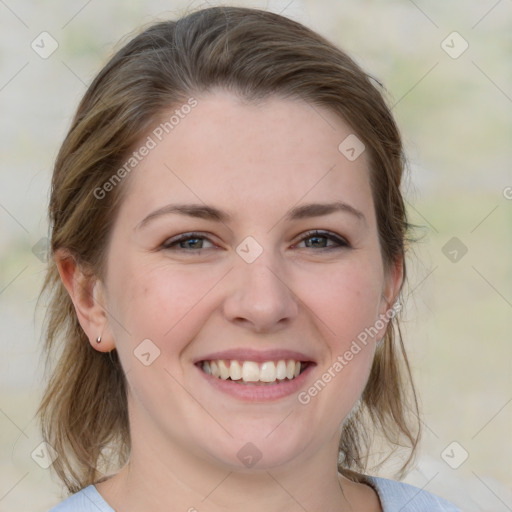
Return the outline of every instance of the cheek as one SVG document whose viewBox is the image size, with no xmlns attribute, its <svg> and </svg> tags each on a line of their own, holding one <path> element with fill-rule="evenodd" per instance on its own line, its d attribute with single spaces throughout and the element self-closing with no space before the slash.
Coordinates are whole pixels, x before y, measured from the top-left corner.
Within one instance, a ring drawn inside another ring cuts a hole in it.
<svg viewBox="0 0 512 512">
<path fill-rule="evenodd" d="M 125 260 L 111 275 L 111 310 L 116 322 L 122 324 L 123 328 L 116 327 L 116 333 L 123 341 L 128 335 L 132 344 L 136 344 L 147 338 L 151 339 L 163 350 L 179 350 L 179 341 L 174 335 L 179 332 L 181 338 L 187 338 L 189 333 L 183 333 L 186 327 L 197 315 L 198 305 L 218 279 L 210 272 L 206 275 L 196 270 L 174 267 L 168 264 L 158 265 L 141 264 L 134 261 Z M 171 348 L 169 343 L 171 339 L 173 343 Z"/>
<path fill-rule="evenodd" d="M 304 296 L 309 307 L 313 308 L 315 313 L 320 320 L 319 325 L 323 325 L 328 336 L 332 341 L 331 345 L 333 349 L 341 350 L 362 332 L 374 325 L 377 319 L 381 299 L 382 287 L 382 276 L 378 270 L 378 265 L 373 267 L 363 261 L 357 262 L 354 257 L 349 263 L 321 271 L 325 274 L 315 276 L 316 285 L 307 288 L 304 284 Z"/>
<path fill-rule="evenodd" d="M 362 262 L 357 265 L 352 261 L 350 265 L 340 266 L 335 270 L 330 271 L 322 286 L 314 287 L 314 293 L 308 293 L 309 299 L 307 306 L 313 310 L 317 319 L 316 324 L 325 342 L 326 357 L 319 362 L 319 369 L 316 379 L 309 388 L 302 391 L 298 398 L 301 404 L 312 404 L 318 417 L 326 417 L 326 428 L 334 430 L 343 422 L 356 403 L 363 391 L 369 376 L 375 352 L 375 340 L 370 336 L 378 318 L 382 282 L 378 272 Z"/>
</svg>

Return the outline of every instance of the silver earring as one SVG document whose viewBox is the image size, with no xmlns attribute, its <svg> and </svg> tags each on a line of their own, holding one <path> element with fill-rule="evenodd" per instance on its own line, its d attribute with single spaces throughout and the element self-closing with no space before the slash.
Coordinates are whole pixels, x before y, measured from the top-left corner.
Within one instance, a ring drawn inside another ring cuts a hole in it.
<svg viewBox="0 0 512 512">
<path fill-rule="evenodd" d="M 101 343 L 101 336 L 98 336 L 98 339 L 97 337 L 96 341 L 98 344 Z"/>
</svg>

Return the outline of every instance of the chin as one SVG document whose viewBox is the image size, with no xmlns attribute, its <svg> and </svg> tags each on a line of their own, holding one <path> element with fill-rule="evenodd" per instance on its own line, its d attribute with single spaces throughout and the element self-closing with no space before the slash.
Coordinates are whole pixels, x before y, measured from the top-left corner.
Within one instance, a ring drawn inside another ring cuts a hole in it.
<svg viewBox="0 0 512 512">
<path fill-rule="evenodd" d="M 294 460 L 299 454 L 303 455 L 307 447 L 305 440 L 305 434 L 294 439 L 295 436 L 291 437 L 288 432 L 274 433 L 262 435 L 261 429 L 252 436 L 248 433 L 246 435 L 234 436 L 234 438 L 225 439 L 209 446 L 203 448 L 216 463 L 226 467 L 229 471 L 244 472 L 252 472 L 273 470 L 285 466 Z"/>
</svg>

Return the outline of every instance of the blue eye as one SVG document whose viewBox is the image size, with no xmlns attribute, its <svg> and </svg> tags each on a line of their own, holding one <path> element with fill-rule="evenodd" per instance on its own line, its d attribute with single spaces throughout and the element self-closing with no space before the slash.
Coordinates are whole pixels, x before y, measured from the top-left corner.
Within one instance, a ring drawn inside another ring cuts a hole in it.
<svg viewBox="0 0 512 512">
<path fill-rule="evenodd" d="M 199 234 L 195 233 L 187 233 L 181 235 L 174 239 L 171 239 L 165 242 L 161 247 L 167 249 L 175 248 L 175 246 L 177 250 L 183 250 L 189 252 L 188 249 L 193 249 L 200 250 L 206 248 L 202 246 L 204 241 L 209 239 Z"/>
<path fill-rule="evenodd" d="M 322 250 L 326 250 L 339 249 L 345 247 L 350 247 L 349 243 L 344 239 L 332 233 L 323 231 L 314 230 L 307 233 L 305 237 L 303 237 L 299 243 L 301 243 L 304 241 L 313 240 L 312 244 L 308 245 L 306 242 L 306 248 L 317 248 Z M 329 240 L 335 243 L 335 245 L 328 246 L 326 245 Z"/>
<path fill-rule="evenodd" d="M 326 251 L 350 247 L 350 244 L 343 238 L 326 231 L 315 230 L 306 233 L 299 243 L 306 242 L 306 250 L 307 249 L 317 249 Z M 203 249 L 208 249 L 213 247 L 204 247 L 205 241 L 213 246 L 212 242 L 206 237 L 198 233 L 185 233 L 174 238 L 168 240 L 162 244 L 161 248 L 192 253 L 197 252 Z M 327 245 L 329 241 L 334 242 L 331 245 Z M 307 241 L 312 241 L 308 244 Z"/>
</svg>

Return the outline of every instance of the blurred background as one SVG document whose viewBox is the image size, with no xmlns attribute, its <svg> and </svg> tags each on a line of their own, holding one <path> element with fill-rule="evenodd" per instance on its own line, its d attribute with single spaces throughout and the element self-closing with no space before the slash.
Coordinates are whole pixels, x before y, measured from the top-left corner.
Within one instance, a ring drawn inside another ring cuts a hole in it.
<svg viewBox="0 0 512 512">
<path fill-rule="evenodd" d="M 389 90 L 388 99 L 402 131 L 409 156 L 409 175 L 404 187 L 411 222 L 423 227 L 415 233 L 422 238 L 409 250 L 409 283 L 406 291 L 404 333 L 420 395 L 424 436 L 416 467 L 405 480 L 451 500 L 467 512 L 512 511 L 512 168 L 512 0 L 429 2 L 425 0 L 278 0 L 229 3 L 269 9 L 305 23 L 345 49 Z M 0 0 L 0 327 L 0 511 L 46 511 L 66 496 L 57 478 L 35 461 L 41 439 L 34 415 L 42 390 L 41 328 L 42 312 L 34 310 L 45 269 L 43 253 L 48 230 L 46 211 L 53 162 L 82 94 L 111 54 L 144 24 L 181 15 L 186 10 L 221 3 L 153 0 L 70 1 Z"/>
</svg>

